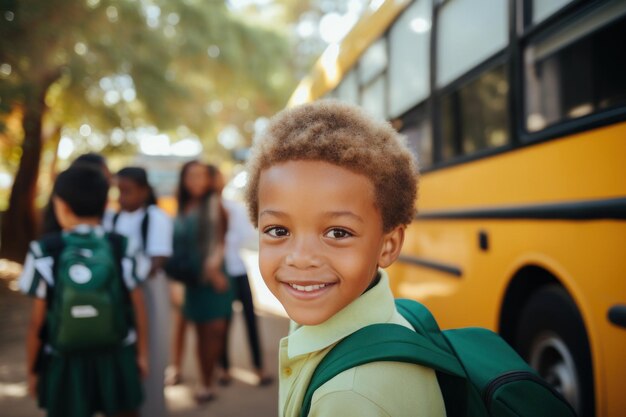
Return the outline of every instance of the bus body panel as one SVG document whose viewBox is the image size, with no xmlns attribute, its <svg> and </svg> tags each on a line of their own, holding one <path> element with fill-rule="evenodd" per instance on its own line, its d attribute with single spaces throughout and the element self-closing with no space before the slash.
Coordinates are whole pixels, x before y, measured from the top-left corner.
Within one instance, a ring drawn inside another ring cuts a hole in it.
<svg viewBox="0 0 626 417">
<path fill-rule="evenodd" d="M 541 204 L 566 201 L 621 197 L 626 197 L 626 123 L 621 123 L 534 145 L 456 166 L 427 173 L 422 176 L 420 187 L 419 208 L 420 212 L 430 212 L 434 210 L 457 210 L 478 207 Z"/>
<path fill-rule="evenodd" d="M 590 210 L 588 219 L 571 219 L 565 207 L 562 218 L 517 218 L 512 214 L 500 219 L 489 218 L 489 210 L 542 207 L 549 204 L 584 203 L 626 197 L 626 123 L 620 123 L 524 148 L 516 151 L 423 174 L 421 181 L 419 208 L 425 219 L 418 218 L 407 230 L 403 256 L 444 265 L 461 272 L 460 276 L 434 269 L 401 263 L 391 268 L 393 288 L 397 296 L 422 300 L 433 312 L 443 328 L 481 325 L 497 331 L 505 293 L 514 274 L 526 266 L 538 266 L 553 275 L 572 296 L 584 320 L 593 357 L 598 415 L 613 415 L 626 408 L 626 397 L 606 387 L 620 386 L 626 371 L 626 331 L 608 322 L 607 313 L 612 306 L 626 303 L 626 221 L 622 219 L 606 219 Z M 481 232 L 487 237 L 488 249 L 484 251 L 478 246 Z M 487 210 L 486 218 L 471 219 L 483 209 Z"/>
<path fill-rule="evenodd" d="M 624 398 L 614 390 L 606 390 L 604 386 L 618 386 L 626 372 L 626 329 L 619 328 L 608 321 L 607 313 L 612 306 L 626 303 L 626 266 L 624 259 L 626 244 L 626 222 L 609 220 L 584 221 L 572 228 L 572 221 L 502 220 L 474 220 L 470 221 L 416 221 L 408 229 L 403 254 L 455 266 L 463 272 L 461 276 L 400 262 L 390 268 L 391 283 L 396 296 L 421 300 L 433 311 L 442 328 L 473 326 L 484 326 L 497 331 L 502 302 L 509 284 L 516 272 L 527 266 L 537 266 L 547 271 L 567 289 L 583 317 L 592 351 L 599 415 L 616 415 L 615 410 L 624 409 Z M 490 249 L 483 251 L 479 248 L 478 234 L 482 231 L 488 235 Z M 613 411 L 601 412 L 608 404 Z"/>
</svg>

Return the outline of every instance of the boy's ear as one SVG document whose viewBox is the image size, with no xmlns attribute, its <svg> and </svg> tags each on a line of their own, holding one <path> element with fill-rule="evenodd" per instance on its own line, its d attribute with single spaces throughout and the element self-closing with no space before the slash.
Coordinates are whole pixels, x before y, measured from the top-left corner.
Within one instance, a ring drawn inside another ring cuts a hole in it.
<svg viewBox="0 0 626 417">
<path fill-rule="evenodd" d="M 59 197 L 57 196 L 53 196 L 52 198 L 54 207 L 55 215 L 60 216 L 58 215 L 63 215 L 68 211 L 69 207 L 65 201 Z"/>
<path fill-rule="evenodd" d="M 401 225 L 384 234 L 383 239 L 383 243 L 380 255 L 378 261 L 378 267 L 385 268 L 389 266 L 398 258 L 403 244 L 405 227 L 404 225 Z"/>
<path fill-rule="evenodd" d="M 73 213 L 69 207 L 69 206 L 64 200 L 57 196 L 53 196 L 53 203 L 55 216 L 57 220 L 62 227 L 65 227 L 65 223 L 67 223 L 67 219 L 73 215 Z"/>
</svg>

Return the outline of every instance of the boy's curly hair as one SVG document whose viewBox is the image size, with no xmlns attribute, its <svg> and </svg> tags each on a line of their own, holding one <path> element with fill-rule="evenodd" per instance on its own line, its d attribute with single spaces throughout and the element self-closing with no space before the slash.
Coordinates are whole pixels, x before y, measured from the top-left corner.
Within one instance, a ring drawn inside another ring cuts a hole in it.
<svg viewBox="0 0 626 417">
<path fill-rule="evenodd" d="M 247 165 L 248 181 L 245 195 L 250 217 L 254 225 L 258 227 L 258 195 L 259 179 L 262 171 L 274 165 L 284 162 L 298 160 L 324 161 L 348 169 L 353 172 L 364 175 L 372 181 L 375 191 L 376 205 L 381 212 L 384 230 L 388 231 L 399 225 L 405 225 L 411 222 L 415 213 L 415 204 L 417 193 L 418 173 L 416 163 L 403 138 L 387 122 L 377 121 L 357 107 L 333 100 L 322 100 L 284 110 L 273 117 L 266 130 L 255 142 Z"/>
</svg>

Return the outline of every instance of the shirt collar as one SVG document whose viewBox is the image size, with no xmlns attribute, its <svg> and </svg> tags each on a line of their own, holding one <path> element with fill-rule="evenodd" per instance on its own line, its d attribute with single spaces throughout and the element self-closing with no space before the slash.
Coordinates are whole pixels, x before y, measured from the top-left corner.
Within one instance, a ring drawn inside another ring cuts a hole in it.
<svg viewBox="0 0 626 417">
<path fill-rule="evenodd" d="M 137 216 L 142 215 L 146 212 L 148 207 L 144 206 L 143 206 L 133 211 L 128 211 L 122 210 L 118 213 L 123 214 L 124 214 L 132 216 Z"/>
<path fill-rule="evenodd" d="M 298 327 L 288 338 L 288 354 L 289 358 L 321 350 L 335 343 L 358 330 L 371 324 L 389 322 L 395 311 L 394 297 L 389 287 L 387 273 L 379 268 L 380 279 L 378 283 L 340 311 L 324 322 L 318 325 Z"/>
<path fill-rule="evenodd" d="M 78 224 L 80 225 L 77 225 L 73 228 L 65 232 L 67 233 L 86 234 L 93 232 L 98 236 L 104 236 L 104 230 L 102 226 L 100 225 Z"/>
</svg>

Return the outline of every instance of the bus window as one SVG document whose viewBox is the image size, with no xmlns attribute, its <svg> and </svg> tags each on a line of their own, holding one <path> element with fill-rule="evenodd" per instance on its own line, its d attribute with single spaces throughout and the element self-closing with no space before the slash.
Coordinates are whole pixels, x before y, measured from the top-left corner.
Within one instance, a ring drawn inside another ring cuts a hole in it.
<svg viewBox="0 0 626 417">
<path fill-rule="evenodd" d="M 324 99 L 338 99 L 338 90 L 339 89 L 335 88 L 323 96 Z"/>
<path fill-rule="evenodd" d="M 439 12 L 437 34 L 437 87 L 443 87 L 454 80 L 508 45 L 508 0 L 449 0 L 444 3 Z"/>
<path fill-rule="evenodd" d="M 416 108 L 408 112 L 402 119 L 402 126 L 399 131 L 406 137 L 408 147 L 409 147 L 416 157 L 420 170 L 428 168 L 433 164 L 433 147 L 432 132 L 429 113 L 426 105 L 421 105 Z"/>
<path fill-rule="evenodd" d="M 386 42 L 384 38 L 381 38 L 370 46 L 360 58 L 358 67 L 359 81 L 359 85 L 365 85 L 369 83 L 387 69 L 387 53 Z"/>
<path fill-rule="evenodd" d="M 430 92 L 430 81 L 429 50 L 432 8 L 431 0 L 418 0 L 407 8 L 394 24 L 389 33 L 390 50 L 389 67 L 389 113 L 392 118 L 399 116 L 429 96 Z"/>
<path fill-rule="evenodd" d="M 623 42 L 626 37 L 626 2 L 618 0 L 614 0 L 576 20 L 531 44 L 525 49 L 525 113 L 526 129 L 530 132 L 536 132 L 561 121 L 578 118 L 626 103 L 626 55 L 624 51 Z"/>
<path fill-rule="evenodd" d="M 385 79 L 384 74 L 375 79 L 372 83 L 362 88 L 362 96 L 361 105 L 370 114 L 381 119 L 386 119 L 386 80 Z"/>
<path fill-rule="evenodd" d="M 570 3 L 574 0 L 526 0 L 527 6 L 531 8 L 530 13 L 532 17 L 532 23 L 535 24 L 539 23 L 569 3 Z"/>
<path fill-rule="evenodd" d="M 387 92 L 385 76 L 388 63 L 387 47 L 385 38 L 381 38 L 375 42 L 370 46 L 359 60 L 358 71 L 359 84 L 361 87 L 361 104 L 364 109 L 374 116 L 383 119 L 387 118 L 386 102 Z"/>
<path fill-rule="evenodd" d="M 351 70 L 344 78 L 340 85 L 338 86 L 336 95 L 335 97 L 340 100 L 353 104 L 359 104 L 359 94 L 357 78 L 355 70 Z"/>
<path fill-rule="evenodd" d="M 509 87 L 504 64 L 483 73 L 475 79 L 451 93 L 442 97 L 441 109 L 442 125 L 442 159 L 447 160 L 460 155 L 470 154 L 481 150 L 503 146 L 509 142 L 509 120 L 507 106 L 507 100 Z"/>
</svg>

